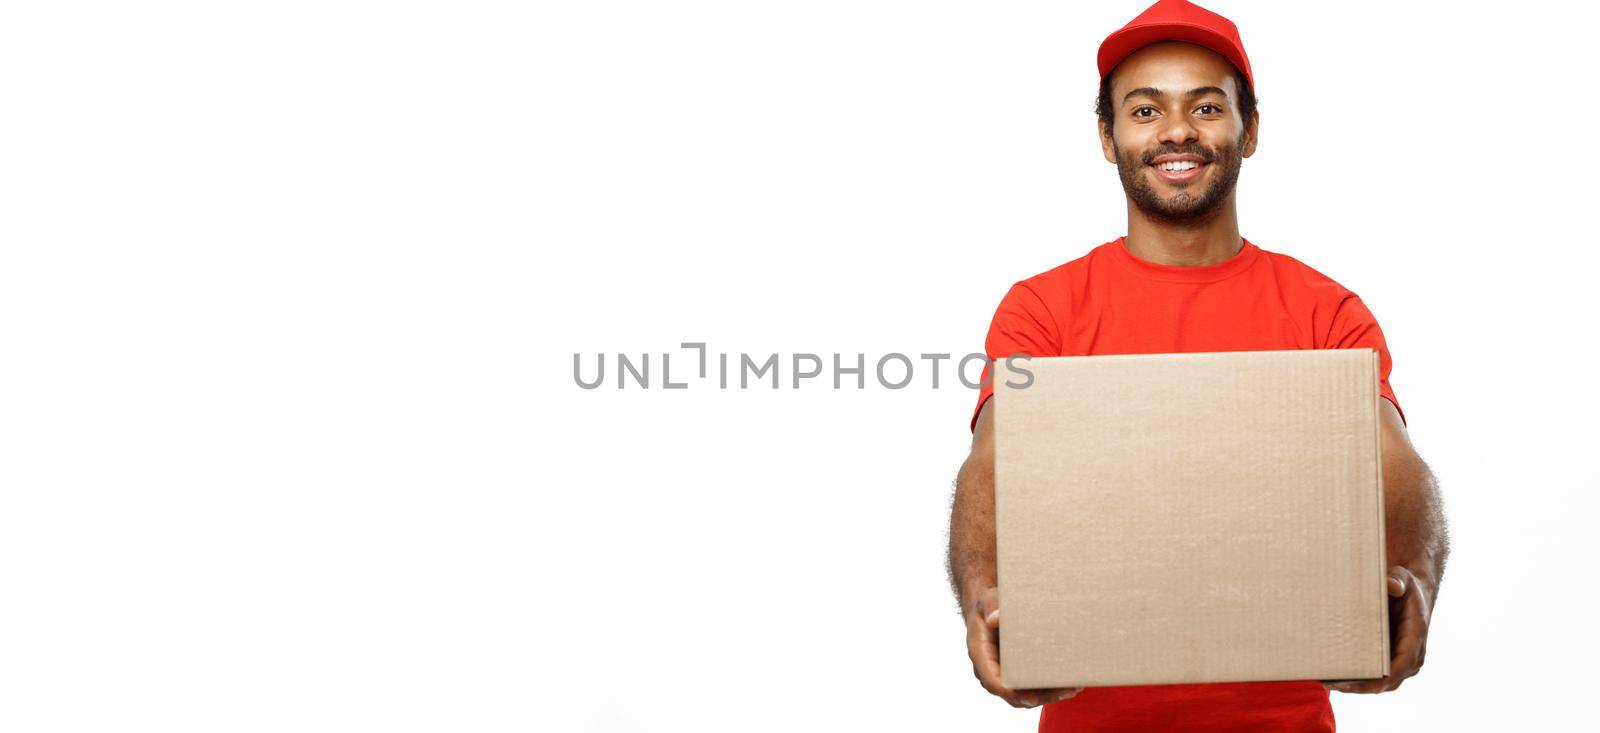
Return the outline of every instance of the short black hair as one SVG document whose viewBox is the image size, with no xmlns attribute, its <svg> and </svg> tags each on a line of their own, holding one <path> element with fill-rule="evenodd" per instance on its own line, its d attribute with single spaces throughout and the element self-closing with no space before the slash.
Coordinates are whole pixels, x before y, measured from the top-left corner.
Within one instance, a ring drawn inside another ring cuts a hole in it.
<svg viewBox="0 0 1600 733">
<path fill-rule="evenodd" d="M 1239 70 L 1235 67 L 1234 75 L 1239 93 L 1239 113 L 1247 128 L 1257 106 L 1257 99 L 1249 82 Z M 1111 98 L 1111 78 L 1114 71 L 1101 79 L 1095 110 L 1097 115 L 1106 125 L 1108 129 L 1112 129 L 1115 113 L 1115 106 Z"/>
</svg>

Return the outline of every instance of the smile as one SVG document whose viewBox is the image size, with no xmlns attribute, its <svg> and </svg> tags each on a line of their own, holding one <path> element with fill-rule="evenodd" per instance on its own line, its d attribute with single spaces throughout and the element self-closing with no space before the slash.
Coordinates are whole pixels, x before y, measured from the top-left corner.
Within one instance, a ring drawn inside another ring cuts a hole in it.
<svg viewBox="0 0 1600 733">
<path fill-rule="evenodd" d="M 1161 178 L 1168 181 L 1177 182 L 1187 181 L 1198 177 L 1208 164 L 1202 161 L 1188 160 L 1175 160 L 1150 164 Z"/>
<path fill-rule="evenodd" d="M 1150 168 L 1155 168 L 1155 174 L 1162 177 L 1163 181 L 1180 182 L 1199 178 L 1208 164 L 1204 158 L 1194 154 L 1167 154 L 1157 156 L 1150 164 Z"/>
</svg>

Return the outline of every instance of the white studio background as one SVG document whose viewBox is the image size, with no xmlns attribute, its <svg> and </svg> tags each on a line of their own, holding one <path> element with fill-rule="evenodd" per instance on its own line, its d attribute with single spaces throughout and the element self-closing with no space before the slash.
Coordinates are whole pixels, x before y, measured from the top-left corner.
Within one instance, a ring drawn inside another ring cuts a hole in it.
<svg viewBox="0 0 1600 733">
<path fill-rule="evenodd" d="M 973 352 L 1005 288 L 1124 232 L 1121 189 L 1093 140 L 1094 49 L 1148 3 L 851 2 L 509 3 L 6 3 L 0 15 L 0 728 L 9 731 L 591 731 L 1032 730 L 1039 716 L 992 699 L 972 679 L 943 564 L 951 482 L 966 449 L 973 392 L 955 385 L 832 390 L 824 379 L 796 389 L 579 390 L 572 378 L 573 353 L 658 353 L 701 340 L 715 353 Z M 1241 222 L 1252 242 L 1298 257 L 1362 294 L 1386 330 L 1412 435 L 1444 484 L 1455 544 L 1423 673 L 1392 696 L 1333 698 L 1341 730 L 1572 730 L 1588 718 L 1595 657 L 1596 359 L 1591 133 L 1595 128 L 1589 8 L 1564 4 L 1215 2 L 1206 5 L 1238 21 L 1258 74 L 1263 137 L 1241 178 Z"/>
</svg>

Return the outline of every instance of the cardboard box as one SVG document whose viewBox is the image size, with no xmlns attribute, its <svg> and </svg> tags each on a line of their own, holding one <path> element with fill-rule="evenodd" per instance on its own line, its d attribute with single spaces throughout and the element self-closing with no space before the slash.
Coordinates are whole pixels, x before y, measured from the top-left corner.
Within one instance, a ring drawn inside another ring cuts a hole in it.
<svg viewBox="0 0 1600 733">
<path fill-rule="evenodd" d="M 1034 380 L 1001 372 L 996 382 L 996 508 L 1002 682 L 1011 689 L 1240 681 L 1377 678 L 1385 675 L 1389 655 L 1376 351 L 1358 349 L 1035 358 L 1025 363 Z"/>
</svg>

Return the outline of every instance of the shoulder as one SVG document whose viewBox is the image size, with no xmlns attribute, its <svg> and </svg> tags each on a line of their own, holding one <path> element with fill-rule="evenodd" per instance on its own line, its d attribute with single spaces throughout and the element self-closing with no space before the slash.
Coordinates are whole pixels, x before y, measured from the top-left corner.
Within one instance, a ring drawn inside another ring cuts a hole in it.
<svg viewBox="0 0 1600 733">
<path fill-rule="evenodd" d="M 1064 304 L 1070 301 L 1072 292 L 1080 291 L 1090 272 L 1108 256 L 1107 248 L 1118 243 L 1114 240 L 1096 246 L 1078 257 L 1050 269 L 1025 278 L 1017 282 L 1014 287 L 1025 289 L 1048 305 Z"/>
<path fill-rule="evenodd" d="M 1273 269 L 1277 280 L 1285 290 L 1297 291 L 1319 301 L 1331 301 L 1336 303 L 1355 295 L 1354 293 L 1331 277 L 1290 255 L 1261 248 L 1262 255 Z"/>
<path fill-rule="evenodd" d="M 1275 272 L 1275 277 L 1284 305 L 1293 313 L 1305 314 L 1310 332 L 1319 344 L 1314 348 L 1346 348 L 1354 334 L 1358 337 L 1369 330 L 1376 330 L 1376 319 L 1357 294 L 1322 272 L 1289 255 L 1262 250 Z"/>
</svg>

